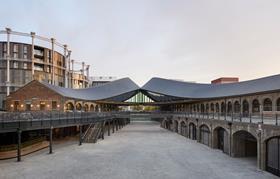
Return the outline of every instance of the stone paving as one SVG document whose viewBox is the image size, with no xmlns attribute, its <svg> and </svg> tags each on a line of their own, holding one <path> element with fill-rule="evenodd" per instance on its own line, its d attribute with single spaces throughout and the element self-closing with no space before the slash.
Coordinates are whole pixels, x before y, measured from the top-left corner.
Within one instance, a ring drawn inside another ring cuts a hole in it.
<svg viewBox="0 0 280 179">
<path fill-rule="evenodd" d="M 15 159 L 0 161 L 0 179 L 13 178 L 39 179 L 50 178 L 58 179 L 65 178 L 81 178 L 108 179 L 112 178 L 117 179 L 148 179 L 152 178 L 165 179 L 175 178 L 200 179 L 208 178 L 211 179 L 229 179 L 233 178 L 240 179 L 244 178 L 261 179 L 279 178 L 271 174 L 258 170 L 256 166 L 256 160 L 240 158 L 232 158 L 218 150 L 214 150 L 204 145 L 188 139 L 184 137 L 166 130 L 159 127 L 159 123 L 153 122 L 134 122 L 110 136 L 105 136 L 105 140 L 101 140 L 94 144 L 85 144 L 78 146 L 77 141 L 64 144 L 54 145 L 54 154 L 47 154 L 47 149 L 24 157 L 22 162 L 17 163 Z"/>
</svg>

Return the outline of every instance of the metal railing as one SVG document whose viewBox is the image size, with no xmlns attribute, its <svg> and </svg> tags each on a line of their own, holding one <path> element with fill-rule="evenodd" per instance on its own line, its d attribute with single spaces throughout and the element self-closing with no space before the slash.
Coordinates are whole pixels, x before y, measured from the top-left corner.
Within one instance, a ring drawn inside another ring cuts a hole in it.
<svg viewBox="0 0 280 179">
<path fill-rule="evenodd" d="M 0 113 L 0 133 L 3 132 L 15 131 L 19 129 L 24 130 L 43 129 L 53 127 L 61 127 L 79 125 L 85 125 L 97 122 L 100 122 L 112 119 L 121 118 L 129 118 L 134 115 L 140 112 L 120 112 L 121 111 L 111 112 L 67 112 L 51 111 L 53 112 L 45 111 L 39 111 L 37 112 L 22 112 L 4 113 Z M 155 112 L 141 112 L 139 113 L 149 115 L 149 118 L 156 118 L 177 117 L 192 118 L 214 120 L 222 120 L 236 122 L 254 123 L 256 124 L 260 123 L 270 125 L 279 125 L 278 117 L 278 113 L 248 113 L 244 114 L 240 113 L 232 113 L 228 114 L 224 113 L 198 113 L 182 112 L 160 111 Z"/>
</svg>

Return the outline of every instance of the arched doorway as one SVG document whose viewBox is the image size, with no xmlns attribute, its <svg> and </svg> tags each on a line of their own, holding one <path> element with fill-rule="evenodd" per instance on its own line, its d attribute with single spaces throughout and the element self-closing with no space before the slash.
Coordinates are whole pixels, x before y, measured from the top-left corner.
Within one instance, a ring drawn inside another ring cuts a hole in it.
<svg viewBox="0 0 280 179">
<path fill-rule="evenodd" d="M 263 111 L 272 111 L 272 100 L 270 98 L 266 98 L 265 100 L 264 98 L 263 105 Z"/>
<path fill-rule="evenodd" d="M 228 132 L 222 127 L 219 127 L 215 128 L 213 132 L 214 132 L 214 143 L 213 141 L 214 146 L 213 147 L 222 151 L 225 153 L 229 154 L 229 143 Z"/>
<path fill-rule="evenodd" d="M 234 157 L 249 157 L 253 159 L 257 160 L 257 139 L 250 133 L 246 131 L 242 130 L 240 131 L 238 131 L 233 134 L 233 145 L 232 152 Z"/>
<path fill-rule="evenodd" d="M 240 103 L 237 101 L 235 101 L 234 104 L 234 113 L 240 113 Z"/>
<path fill-rule="evenodd" d="M 280 111 L 280 98 L 278 98 L 276 102 L 276 110 L 279 111 Z"/>
<path fill-rule="evenodd" d="M 68 111 L 74 111 L 74 104 L 70 102 L 67 102 L 65 106 L 65 110 Z"/>
<path fill-rule="evenodd" d="M 221 115 L 224 116 L 225 116 L 226 112 L 226 106 L 224 102 L 222 102 L 221 105 Z"/>
<path fill-rule="evenodd" d="M 280 176 L 280 136 L 276 136 L 278 137 L 274 137 L 267 140 L 266 145 L 266 167 L 267 171 L 268 171 L 278 176 Z"/>
<path fill-rule="evenodd" d="M 219 113 L 220 112 L 219 107 L 219 103 L 216 103 L 216 113 Z"/>
<path fill-rule="evenodd" d="M 186 138 L 187 136 L 187 126 L 185 122 L 186 121 L 181 121 L 180 126 L 181 129 L 180 130 L 181 135 L 185 136 Z"/>
<path fill-rule="evenodd" d="M 76 106 L 76 110 L 78 111 L 82 111 L 82 107 L 81 103 L 77 103 Z"/>
<path fill-rule="evenodd" d="M 232 111 L 232 103 L 229 101 L 227 105 L 227 114 L 230 115 L 231 115 Z"/>
<path fill-rule="evenodd" d="M 249 104 L 247 100 L 243 100 L 242 105 L 242 113 L 244 117 L 248 117 L 249 115 Z"/>
<path fill-rule="evenodd" d="M 255 114 L 260 112 L 260 104 L 258 100 L 256 99 L 254 99 L 252 103 L 252 113 L 256 113 Z"/>
<path fill-rule="evenodd" d="M 85 112 L 88 112 L 89 110 L 89 105 L 87 104 L 85 104 L 84 107 Z"/>
<path fill-rule="evenodd" d="M 210 144 L 210 131 L 208 127 L 209 126 L 203 125 L 200 127 L 200 142 L 205 145 L 209 146 Z"/>
<path fill-rule="evenodd" d="M 94 109 L 95 109 L 93 104 L 91 104 L 90 107 L 90 111 L 94 111 Z"/>
<path fill-rule="evenodd" d="M 174 124 L 173 128 L 174 132 L 178 133 L 178 121 L 176 120 L 174 120 L 173 124 Z"/>
<path fill-rule="evenodd" d="M 196 140 L 196 125 L 194 123 L 190 123 L 189 126 L 189 138 L 193 140 Z"/>
<path fill-rule="evenodd" d="M 205 109 L 204 104 L 201 104 L 201 113 L 204 113 L 205 111 Z"/>
</svg>

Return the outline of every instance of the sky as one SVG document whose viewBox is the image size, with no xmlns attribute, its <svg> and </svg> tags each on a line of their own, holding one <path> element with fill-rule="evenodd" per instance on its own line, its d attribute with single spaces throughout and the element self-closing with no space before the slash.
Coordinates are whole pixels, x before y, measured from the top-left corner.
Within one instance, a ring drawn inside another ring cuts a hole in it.
<svg viewBox="0 0 280 179">
<path fill-rule="evenodd" d="M 0 15 L 0 30 L 9 27 L 14 31 L 27 32 L 33 31 L 42 36 L 53 37 L 62 44 L 66 44 L 71 48 L 73 59 L 85 62 L 90 65 L 92 76 L 104 76 L 129 77 L 141 86 L 152 77 L 158 77 L 208 83 L 215 78 L 232 76 L 239 77 L 241 81 L 272 75 L 279 74 L 280 60 L 280 0 L 274 0 L 98 0 L 2 0 Z"/>
</svg>

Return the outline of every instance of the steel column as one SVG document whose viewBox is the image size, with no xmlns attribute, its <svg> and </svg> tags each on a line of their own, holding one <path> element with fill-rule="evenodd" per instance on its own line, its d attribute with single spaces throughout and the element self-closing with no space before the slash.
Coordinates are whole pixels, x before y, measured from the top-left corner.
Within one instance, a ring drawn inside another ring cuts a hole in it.
<svg viewBox="0 0 280 179">
<path fill-rule="evenodd" d="M 22 132 L 19 128 L 17 131 L 18 142 L 17 140 L 17 161 L 20 162 L 21 160 L 21 132 Z"/>
<path fill-rule="evenodd" d="M 108 123 L 108 136 L 110 136 L 110 120 Z"/>
<path fill-rule="evenodd" d="M 53 152 L 52 148 L 53 140 L 53 127 L 51 127 L 49 133 L 49 154 L 52 154 Z"/>
<path fill-rule="evenodd" d="M 80 125 L 79 128 L 79 145 L 82 145 L 82 125 Z"/>
</svg>

